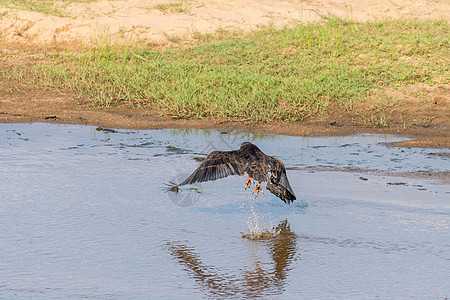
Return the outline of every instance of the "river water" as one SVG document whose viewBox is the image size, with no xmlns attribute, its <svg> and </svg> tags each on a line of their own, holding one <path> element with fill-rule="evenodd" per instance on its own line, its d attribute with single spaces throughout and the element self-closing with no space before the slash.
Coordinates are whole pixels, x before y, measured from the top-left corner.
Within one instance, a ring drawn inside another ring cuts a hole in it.
<svg viewBox="0 0 450 300">
<path fill-rule="evenodd" d="M 405 139 L 396 136 L 363 134 L 343 137 L 291 137 L 275 135 L 256 135 L 239 132 L 184 130 L 111 130 L 87 126 L 36 124 L 0 124 L 0 299 L 210 299 L 225 298 L 298 299 L 374 299 L 443 299 L 450 296 L 450 187 L 432 178 L 395 176 L 407 172 L 448 172 L 450 162 L 448 156 L 430 155 L 430 152 L 445 152 L 449 150 L 389 147 L 384 143 Z M 298 200 L 289 206 L 266 190 L 255 200 L 252 191 L 244 188 L 246 178 L 236 176 L 183 188 L 180 193 L 167 192 L 166 183 L 183 181 L 198 165 L 200 159 L 213 150 L 236 150 L 243 141 L 252 141 L 266 153 L 282 160 L 288 169 L 288 177 Z M 263 239 L 242 238 L 253 232 L 273 232 L 271 237 Z"/>
</svg>

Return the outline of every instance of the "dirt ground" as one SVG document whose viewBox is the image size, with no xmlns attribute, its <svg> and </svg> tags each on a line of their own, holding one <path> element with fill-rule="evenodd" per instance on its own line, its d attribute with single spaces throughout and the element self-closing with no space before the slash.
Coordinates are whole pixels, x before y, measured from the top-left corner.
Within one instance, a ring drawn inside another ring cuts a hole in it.
<svg viewBox="0 0 450 300">
<path fill-rule="evenodd" d="M 359 21 L 388 18 L 450 18 L 450 1 L 371 0 L 367 1 L 347 0 L 316 0 L 304 1 L 254 0 L 170 1 L 166 0 L 132 1 L 101 1 L 89 3 L 73 3 L 67 6 L 57 2 L 54 7 L 63 13 L 61 17 L 0 7 L 0 67 L 21 62 L 21 55 L 37 59 L 40 55 L 30 56 L 29 51 L 36 53 L 44 49 L 61 49 L 89 44 L 105 37 L 112 42 L 135 42 L 153 45 L 168 45 L 174 39 L 188 41 L 193 34 L 211 32 L 221 28 L 250 30 L 262 25 L 272 24 L 278 26 L 318 20 L 328 14 Z M 392 110 L 384 124 L 373 123 L 371 119 L 377 119 L 379 111 L 366 105 L 353 113 L 331 112 L 324 116 L 311 118 L 301 122 L 289 123 L 282 122 L 253 124 L 212 120 L 184 120 L 161 117 L 154 111 L 123 107 L 92 109 L 86 101 L 74 98 L 72 94 L 53 89 L 13 82 L 0 77 L 0 122 L 51 122 L 94 125 L 104 127 L 145 129 L 162 128 L 205 128 L 242 129 L 254 132 L 267 132 L 291 135 L 343 135 L 361 132 L 391 133 L 412 136 L 415 140 L 398 144 L 403 146 L 450 147 L 450 121 L 449 84 L 432 86 L 417 85 L 395 90 L 388 90 L 383 92 L 403 104 Z M 182 3 L 177 6 L 163 6 L 169 3 Z M 377 95 L 371 100 L 376 103 Z"/>
</svg>

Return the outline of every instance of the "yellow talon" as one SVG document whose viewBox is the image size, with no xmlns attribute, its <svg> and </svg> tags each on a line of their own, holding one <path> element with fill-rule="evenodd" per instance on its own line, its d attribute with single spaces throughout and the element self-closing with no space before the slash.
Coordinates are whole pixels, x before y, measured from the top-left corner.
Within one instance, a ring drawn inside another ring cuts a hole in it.
<svg viewBox="0 0 450 300">
<path fill-rule="evenodd" d="M 253 181 L 250 176 L 248 176 L 247 181 L 245 186 L 245 190 L 246 189 L 251 186 L 252 183 L 253 185 Z"/>
<path fill-rule="evenodd" d="M 253 192 L 254 194 L 256 191 L 255 199 L 259 194 L 259 192 L 262 192 L 264 195 L 264 193 L 261 187 L 261 183 L 260 181 Z"/>
</svg>

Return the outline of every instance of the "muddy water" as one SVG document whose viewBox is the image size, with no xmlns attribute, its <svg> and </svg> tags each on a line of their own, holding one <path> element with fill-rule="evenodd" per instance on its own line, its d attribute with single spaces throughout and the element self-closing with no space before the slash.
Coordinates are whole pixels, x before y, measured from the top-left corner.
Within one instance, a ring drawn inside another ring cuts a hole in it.
<svg viewBox="0 0 450 300">
<path fill-rule="evenodd" d="M 363 172 L 369 170 L 397 172 L 447 172 L 450 164 L 448 157 L 428 154 L 447 150 L 414 149 L 387 147 L 383 143 L 401 139 L 393 136 L 368 135 L 312 138 L 178 130 L 150 131 L 104 130 L 93 127 L 43 124 L 0 124 L 0 299 L 204 299 L 225 297 L 283 299 L 375 298 L 442 299 L 450 296 L 450 190 L 448 186 L 430 179 L 393 177 Z M 264 151 L 283 160 L 288 168 L 288 177 L 299 200 L 288 206 L 267 191 L 255 201 L 250 191 L 243 189 L 245 177 L 232 177 L 187 188 L 178 194 L 166 193 L 164 182 L 182 180 L 200 163 L 196 161 L 212 150 L 237 148 L 243 140 L 253 141 Z M 278 235 L 264 239 L 244 239 L 241 234 L 255 230 L 264 231 L 271 228 Z M 335 169 L 354 169 L 362 171 L 340 172 Z"/>
</svg>

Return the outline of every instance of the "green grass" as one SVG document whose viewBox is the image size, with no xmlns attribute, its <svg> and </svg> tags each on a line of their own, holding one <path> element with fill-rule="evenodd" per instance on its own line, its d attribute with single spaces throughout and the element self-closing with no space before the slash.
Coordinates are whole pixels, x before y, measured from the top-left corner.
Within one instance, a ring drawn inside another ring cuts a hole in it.
<svg viewBox="0 0 450 300">
<path fill-rule="evenodd" d="M 352 110 L 355 103 L 366 100 L 371 91 L 417 83 L 433 84 L 450 82 L 449 59 L 450 38 L 448 21 L 387 21 L 355 23 L 332 18 L 325 23 L 316 23 L 278 30 L 270 27 L 247 34 L 220 31 L 215 35 L 197 35 L 196 45 L 160 50 L 128 47 L 119 49 L 106 45 L 76 53 L 48 57 L 50 62 L 38 64 L 24 71 L 42 84 L 70 90 L 79 96 L 89 98 L 94 107 L 124 104 L 157 109 L 161 114 L 182 118 L 216 118 L 257 121 L 268 120 L 300 120 L 312 115 L 325 113 L 330 109 Z M 390 103 L 383 103 L 382 107 L 390 107 Z"/>
<path fill-rule="evenodd" d="M 84 3 L 98 1 L 96 0 L 0 0 L 0 4 L 4 6 L 4 7 L 23 10 L 38 12 L 50 15 L 59 16 L 64 16 L 64 12 L 60 9 L 71 3 Z"/>
<path fill-rule="evenodd" d="M 155 5 L 155 9 L 157 9 L 166 14 L 177 13 L 183 13 L 187 11 L 186 8 L 183 7 L 183 3 L 181 2 L 176 2 L 172 3 L 167 3 L 157 4 Z"/>
</svg>

